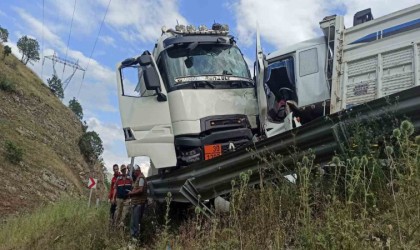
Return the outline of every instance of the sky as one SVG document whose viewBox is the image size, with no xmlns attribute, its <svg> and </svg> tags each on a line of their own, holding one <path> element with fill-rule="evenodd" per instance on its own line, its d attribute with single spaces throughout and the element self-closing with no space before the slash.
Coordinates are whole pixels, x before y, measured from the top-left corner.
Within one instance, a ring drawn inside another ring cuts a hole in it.
<svg viewBox="0 0 420 250">
<path fill-rule="evenodd" d="M 174 27 L 176 23 L 198 25 L 203 24 L 209 27 L 215 22 L 230 25 L 230 34 L 234 36 L 249 66 L 253 65 L 255 54 L 256 27 L 258 22 L 264 52 L 268 53 L 292 44 L 321 35 L 318 23 L 326 16 L 335 14 L 344 16 L 345 27 L 351 27 L 354 13 L 370 7 L 375 18 L 418 4 L 418 0 L 235 0 L 74 0 L 0 0 L 0 26 L 9 30 L 9 41 L 5 44 L 12 47 L 12 52 L 20 59 L 20 54 L 16 46 L 18 39 L 26 35 L 39 41 L 41 60 L 29 66 L 46 82 L 46 78 L 51 78 L 53 71 L 52 61 L 43 56 L 56 55 L 79 64 L 86 71 L 83 78 L 83 71 L 77 71 L 65 90 L 63 102 L 66 106 L 73 96 L 81 103 L 89 129 L 99 133 L 105 149 L 102 156 L 108 170 L 112 171 L 112 164 L 129 163 L 124 142 L 124 137 L 119 112 L 116 79 L 116 64 L 127 58 L 140 55 L 144 50 L 152 51 L 155 42 L 161 34 L 161 26 Z M 56 63 L 55 69 L 59 77 L 64 80 L 72 73 L 71 68 Z M 137 157 L 136 162 L 146 167 L 148 161 L 148 157 Z"/>
</svg>

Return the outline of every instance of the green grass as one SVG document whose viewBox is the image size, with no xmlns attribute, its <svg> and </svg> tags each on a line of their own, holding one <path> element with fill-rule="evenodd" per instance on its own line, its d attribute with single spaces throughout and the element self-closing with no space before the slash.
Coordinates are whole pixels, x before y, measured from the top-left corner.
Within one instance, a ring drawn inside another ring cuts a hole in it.
<svg viewBox="0 0 420 250">
<path fill-rule="evenodd" d="M 269 163 L 268 167 L 259 171 L 261 175 L 278 175 L 278 179 L 255 186 L 248 185 L 251 172 L 242 173 L 232 184 L 232 193 L 230 199 L 230 212 L 207 219 L 197 208 L 193 216 L 178 227 L 174 227 L 169 216 L 170 205 L 166 207 L 166 213 L 150 207 L 144 220 L 142 236 L 142 248 L 151 249 L 196 249 L 371 249 L 420 249 L 420 136 L 415 137 L 412 124 L 404 121 L 399 128 L 395 129 L 393 135 L 384 139 L 382 147 L 376 147 L 370 140 L 356 145 L 350 145 L 347 153 L 332 157 L 329 168 L 322 169 L 315 163 L 315 157 L 312 151 L 305 152 L 305 156 L 296 158 L 295 168 L 299 178 L 295 185 L 282 177 L 284 169 L 291 166 L 283 164 L 283 156 L 258 154 L 254 156 Z M 9 219 L 0 228 L 1 249 L 120 249 L 127 246 L 129 236 L 128 232 L 116 231 L 110 232 L 108 228 L 109 204 L 88 208 L 85 200 L 77 200 L 70 198 L 51 205 L 41 207 L 32 213 Z M 164 217 L 167 222 L 162 224 L 157 223 L 159 217 Z M 364 147 L 365 151 L 358 151 L 358 147 Z M 171 197 L 167 196 L 167 203 L 170 204 Z"/>
<path fill-rule="evenodd" d="M 116 249 L 122 246 L 123 242 L 117 234 L 110 236 L 108 228 L 109 204 L 103 204 L 98 207 L 92 206 L 88 209 L 86 200 L 77 200 L 73 198 L 69 198 L 56 203 L 41 207 L 31 213 L 14 218 L 10 218 L 7 222 L 0 227 L 0 235 L 1 249 Z"/>
</svg>

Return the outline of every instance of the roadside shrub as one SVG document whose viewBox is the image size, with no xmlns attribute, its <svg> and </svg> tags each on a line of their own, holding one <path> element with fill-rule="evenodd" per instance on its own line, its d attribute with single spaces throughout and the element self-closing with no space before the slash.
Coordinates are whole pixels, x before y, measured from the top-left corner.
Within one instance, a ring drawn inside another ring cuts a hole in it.
<svg viewBox="0 0 420 250">
<path fill-rule="evenodd" d="M 6 45 L 4 48 L 3 53 L 3 59 L 4 61 L 5 57 L 9 56 L 12 52 L 11 47 L 10 47 Z"/>
<path fill-rule="evenodd" d="M 23 160 L 23 152 L 22 148 L 21 148 L 10 141 L 6 141 L 6 159 L 12 163 L 15 164 L 17 164 Z"/>
<path fill-rule="evenodd" d="M 0 90 L 7 92 L 14 92 L 16 91 L 16 87 L 14 83 L 10 80 L 3 76 L 0 76 Z"/>
</svg>

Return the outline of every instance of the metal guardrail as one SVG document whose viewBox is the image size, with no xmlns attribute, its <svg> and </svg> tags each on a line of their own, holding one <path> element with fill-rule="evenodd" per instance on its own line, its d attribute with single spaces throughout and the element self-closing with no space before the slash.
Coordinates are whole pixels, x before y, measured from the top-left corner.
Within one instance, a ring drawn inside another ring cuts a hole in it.
<svg viewBox="0 0 420 250">
<path fill-rule="evenodd" d="M 343 146 L 347 141 L 347 134 L 346 127 L 357 122 L 362 122 L 372 119 L 384 119 L 395 118 L 411 120 L 417 133 L 420 129 L 420 85 L 413 88 L 363 104 L 347 110 L 314 120 L 302 126 L 254 144 L 251 148 L 258 153 L 265 151 L 283 155 L 283 163 L 293 159 L 289 153 L 292 146 L 302 152 L 312 149 L 316 156 L 315 163 L 327 163 L 335 153 L 343 150 Z M 260 182 L 257 170 L 264 165 L 245 148 L 220 156 L 211 160 L 197 163 L 161 176 L 153 176 L 148 178 L 152 199 L 163 202 L 168 192 L 172 192 L 172 200 L 179 202 L 190 202 L 195 205 L 202 206 L 202 201 L 213 198 L 231 192 L 231 181 L 239 176 L 241 172 L 252 170 L 254 174 L 250 178 L 250 184 Z M 389 129 L 384 133 L 392 133 Z"/>
</svg>

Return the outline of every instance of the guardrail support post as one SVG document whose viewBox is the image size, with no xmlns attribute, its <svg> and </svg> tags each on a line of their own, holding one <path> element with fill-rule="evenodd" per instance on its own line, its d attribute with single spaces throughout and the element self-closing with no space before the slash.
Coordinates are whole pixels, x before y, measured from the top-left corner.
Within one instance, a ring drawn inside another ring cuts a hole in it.
<svg viewBox="0 0 420 250">
<path fill-rule="evenodd" d="M 184 184 L 180 189 L 180 193 L 185 197 L 195 206 L 200 208 L 205 216 L 209 218 L 216 215 L 200 200 L 200 196 L 191 179 L 187 179 L 187 180 Z"/>
</svg>

